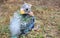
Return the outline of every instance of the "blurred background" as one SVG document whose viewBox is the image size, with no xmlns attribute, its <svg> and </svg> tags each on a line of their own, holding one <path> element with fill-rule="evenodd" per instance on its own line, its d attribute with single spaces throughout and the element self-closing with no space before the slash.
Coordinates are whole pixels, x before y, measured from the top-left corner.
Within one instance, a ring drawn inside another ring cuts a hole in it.
<svg viewBox="0 0 60 38">
<path fill-rule="evenodd" d="M 10 16 L 12 16 L 14 12 L 15 11 L 19 9 L 23 3 L 24 2 L 25 2 L 29 3 L 33 5 L 32 7 L 32 11 L 33 11 L 36 18 L 35 22 L 35 26 L 34 29 L 36 30 L 32 30 L 26 37 L 20 37 L 23 38 L 60 38 L 60 0 L 0 0 L 0 38 L 10 38 L 11 34 L 10 36 L 9 25 Z"/>
</svg>

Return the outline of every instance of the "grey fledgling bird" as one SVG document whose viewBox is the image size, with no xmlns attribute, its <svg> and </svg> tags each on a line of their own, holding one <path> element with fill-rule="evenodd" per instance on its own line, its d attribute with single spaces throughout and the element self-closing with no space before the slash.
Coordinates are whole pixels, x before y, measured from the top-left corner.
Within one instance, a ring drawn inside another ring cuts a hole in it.
<svg viewBox="0 0 60 38">
<path fill-rule="evenodd" d="M 24 4 L 23 4 L 21 8 L 19 9 L 21 10 L 16 11 L 10 19 L 10 26 L 11 38 L 18 38 L 18 36 L 24 34 L 28 34 L 30 30 L 31 31 L 34 27 L 34 22 L 35 18 L 34 20 L 34 15 L 31 9 L 31 5 L 26 3 Z"/>
</svg>

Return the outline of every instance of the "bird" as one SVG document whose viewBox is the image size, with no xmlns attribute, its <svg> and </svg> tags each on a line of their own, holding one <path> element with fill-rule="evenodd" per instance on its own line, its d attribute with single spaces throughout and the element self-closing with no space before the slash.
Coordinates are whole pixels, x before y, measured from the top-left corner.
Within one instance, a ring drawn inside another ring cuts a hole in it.
<svg viewBox="0 0 60 38">
<path fill-rule="evenodd" d="M 21 35 L 25 35 L 29 33 L 34 27 L 35 21 L 35 17 L 33 13 L 31 7 L 33 6 L 31 4 L 25 3 L 24 3 L 19 10 L 15 11 L 13 15 L 10 19 L 10 24 L 9 29 L 10 27 L 11 38 L 18 38 L 20 34 Z"/>
</svg>

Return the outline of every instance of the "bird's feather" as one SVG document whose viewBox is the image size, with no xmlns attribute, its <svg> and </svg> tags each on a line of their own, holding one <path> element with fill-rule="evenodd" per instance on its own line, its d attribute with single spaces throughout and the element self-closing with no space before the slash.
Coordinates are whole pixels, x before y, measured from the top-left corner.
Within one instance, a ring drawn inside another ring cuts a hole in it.
<svg viewBox="0 0 60 38">
<path fill-rule="evenodd" d="M 34 27 L 34 19 L 35 21 L 34 16 L 30 16 L 29 14 L 31 11 L 31 6 L 29 4 L 25 4 L 20 8 L 23 9 L 25 12 L 25 14 L 20 14 L 20 10 L 16 11 L 10 19 L 10 26 L 11 38 L 18 38 L 19 35 L 24 34 L 28 34 L 28 32 L 30 32 Z M 29 10 L 26 10 L 27 9 Z"/>
</svg>

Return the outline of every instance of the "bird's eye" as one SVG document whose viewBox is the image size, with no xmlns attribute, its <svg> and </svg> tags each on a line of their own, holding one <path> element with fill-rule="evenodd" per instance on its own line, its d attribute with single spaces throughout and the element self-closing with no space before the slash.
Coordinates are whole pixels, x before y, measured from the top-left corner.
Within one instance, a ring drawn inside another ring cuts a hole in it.
<svg viewBox="0 0 60 38">
<path fill-rule="evenodd" d="M 28 8 L 25 10 L 28 11 Z"/>
</svg>

